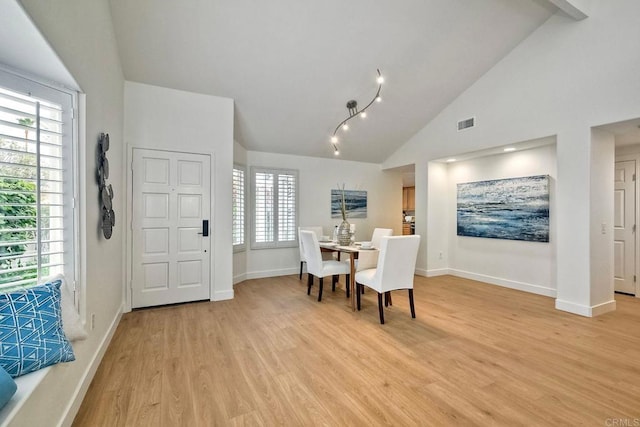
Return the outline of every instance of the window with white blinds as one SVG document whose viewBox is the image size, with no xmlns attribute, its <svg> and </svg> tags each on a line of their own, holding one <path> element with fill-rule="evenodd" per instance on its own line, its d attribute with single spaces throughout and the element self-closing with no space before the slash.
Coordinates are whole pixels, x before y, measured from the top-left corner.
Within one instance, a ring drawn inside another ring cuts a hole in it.
<svg viewBox="0 0 640 427">
<path fill-rule="evenodd" d="M 296 233 L 297 227 L 297 204 L 298 172 L 294 170 L 283 170 L 260 168 L 256 167 L 251 169 L 252 173 L 253 221 L 252 248 L 292 247 L 297 245 Z"/>
<path fill-rule="evenodd" d="M 73 95 L 0 70 L 0 291 L 29 286 L 53 274 L 64 273 L 72 283 L 74 279 L 74 245 L 73 178 L 72 143 L 73 139 L 72 122 Z"/>
<path fill-rule="evenodd" d="M 245 217 L 246 195 L 245 168 L 235 164 L 233 170 L 232 204 L 233 208 L 232 223 L 232 235 L 234 250 L 240 250 L 245 249 Z"/>
</svg>

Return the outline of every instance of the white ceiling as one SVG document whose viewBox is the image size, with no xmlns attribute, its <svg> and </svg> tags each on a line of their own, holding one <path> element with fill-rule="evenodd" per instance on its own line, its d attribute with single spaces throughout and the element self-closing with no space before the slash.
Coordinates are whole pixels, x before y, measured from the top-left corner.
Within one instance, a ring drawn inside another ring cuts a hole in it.
<svg viewBox="0 0 640 427">
<path fill-rule="evenodd" d="M 383 103 L 372 105 L 367 120 L 354 119 L 350 130 L 341 137 L 341 158 L 376 163 L 383 161 L 557 10 L 546 0 L 349 0 L 284 0 L 268 1 L 246 0 L 111 0 L 113 20 L 126 80 L 231 98 L 235 99 L 235 139 L 250 150 L 323 157 L 334 157 L 329 138 L 337 124 L 347 116 L 346 101 L 356 99 L 361 107 L 370 101 L 376 90 L 376 67 L 385 77 L 382 93 Z"/>
</svg>

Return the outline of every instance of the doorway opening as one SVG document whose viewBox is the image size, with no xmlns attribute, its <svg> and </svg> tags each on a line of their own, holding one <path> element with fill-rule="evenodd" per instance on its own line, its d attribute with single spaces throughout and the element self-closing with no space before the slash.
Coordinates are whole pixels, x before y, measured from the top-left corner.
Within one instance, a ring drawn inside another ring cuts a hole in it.
<svg viewBox="0 0 640 427">
<path fill-rule="evenodd" d="M 640 189 L 637 184 L 638 170 L 640 163 L 640 118 L 603 126 L 604 130 L 611 132 L 615 138 L 614 206 L 614 291 L 619 294 L 640 297 L 640 287 L 638 281 L 638 266 L 640 266 L 640 243 L 637 237 L 637 226 L 640 222 Z"/>
</svg>

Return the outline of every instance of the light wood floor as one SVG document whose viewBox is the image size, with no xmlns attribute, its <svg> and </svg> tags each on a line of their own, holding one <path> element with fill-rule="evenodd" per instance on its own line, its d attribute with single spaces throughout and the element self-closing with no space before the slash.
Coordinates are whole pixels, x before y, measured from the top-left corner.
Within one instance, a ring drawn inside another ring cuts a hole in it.
<svg viewBox="0 0 640 427">
<path fill-rule="evenodd" d="M 235 300 L 211 303 L 205 302 L 137 311 L 124 315 L 73 425 L 84 426 L 345 425 L 433 425 L 612 426 L 615 421 L 640 419 L 640 299 L 617 295 L 618 311 L 590 319 L 554 310 L 554 299 L 449 276 L 432 278 L 416 277 L 415 291 L 417 319 L 410 319 L 406 291 L 393 293 L 393 307 L 385 311 L 385 325 L 379 325 L 375 293 L 368 290 L 363 301 L 363 311 L 352 313 L 342 290 L 326 291 L 321 304 L 316 301 L 317 294 L 306 295 L 306 278 L 284 277 L 245 281 L 235 287 Z"/>
</svg>

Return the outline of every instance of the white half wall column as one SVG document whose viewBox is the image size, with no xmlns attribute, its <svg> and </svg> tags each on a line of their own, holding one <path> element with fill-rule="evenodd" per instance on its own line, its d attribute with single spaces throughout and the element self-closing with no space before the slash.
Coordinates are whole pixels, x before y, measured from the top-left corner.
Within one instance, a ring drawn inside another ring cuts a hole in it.
<svg viewBox="0 0 640 427">
<path fill-rule="evenodd" d="M 612 265 L 613 261 L 613 187 L 614 145 L 613 138 L 600 133 L 593 133 L 589 127 L 576 125 L 558 133 L 557 138 L 557 150 L 558 178 L 557 182 L 558 220 L 557 234 L 558 238 L 557 251 L 557 296 L 555 305 L 557 309 L 590 317 L 614 310 Z"/>
</svg>

